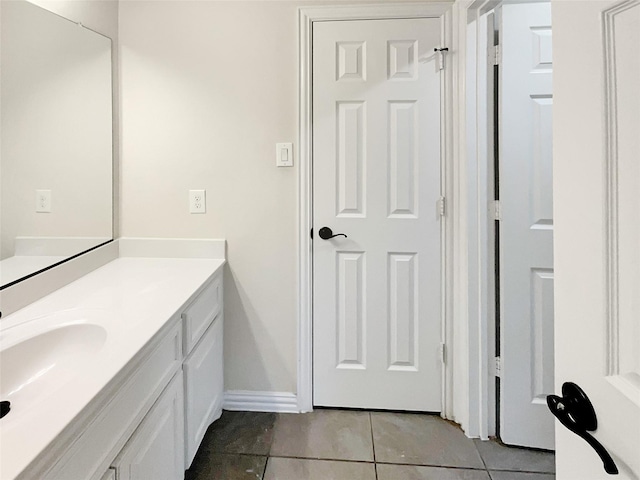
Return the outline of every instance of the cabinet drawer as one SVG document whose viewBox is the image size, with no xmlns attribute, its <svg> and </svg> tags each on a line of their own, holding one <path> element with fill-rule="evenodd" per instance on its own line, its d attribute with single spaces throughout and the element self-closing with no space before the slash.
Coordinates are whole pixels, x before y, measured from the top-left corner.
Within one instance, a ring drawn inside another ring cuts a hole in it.
<svg viewBox="0 0 640 480">
<path fill-rule="evenodd" d="M 172 377 L 180 368 L 182 356 L 181 326 L 178 321 L 156 344 L 149 347 L 151 351 L 129 378 L 114 394 L 113 398 L 96 416 L 92 422 L 82 433 L 65 453 L 60 460 L 43 478 L 50 479 L 88 479 L 99 478 L 136 427 Z"/>
<path fill-rule="evenodd" d="M 223 298 L 222 274 L 218 274 L 203 290 L 182 315 L 184 326 L 184 352 L 187 356 L 193 348 L 212 322 L 221 311 Z"/>
<path fill-rule="evenodd" d="M 224 385 L 223 376 L 223 315 L 219 316 L 203 336 L 183 365 L 185 384 L 185 465 L 189 468 L 209 425 L 221 415 Z"/>
</svg>

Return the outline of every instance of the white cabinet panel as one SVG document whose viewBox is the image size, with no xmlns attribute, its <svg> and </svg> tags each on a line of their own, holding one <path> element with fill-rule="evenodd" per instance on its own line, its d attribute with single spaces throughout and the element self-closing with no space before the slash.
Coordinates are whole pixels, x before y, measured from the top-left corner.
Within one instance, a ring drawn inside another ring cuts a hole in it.
<svg viewBox="0 0 640 480">
<path fill-rule="evenodd" d="M 182 373 L 178 372 L 131 438 L 114 463 L 119 480 L 174 480 L 183 478 L 184 472 L 183 441 L 184 437 L 183 408 L 183 380 Z"/>
<path fill-rule="evenodd" d="M 183 368 L 185 384 L 185 437 L 186 467 L 190 466 L 209 425 L 221 415 L 224 385 L 223 376 L 223 318 L 220 314 L 204 335 L 184 364 Z"/>
</svg>

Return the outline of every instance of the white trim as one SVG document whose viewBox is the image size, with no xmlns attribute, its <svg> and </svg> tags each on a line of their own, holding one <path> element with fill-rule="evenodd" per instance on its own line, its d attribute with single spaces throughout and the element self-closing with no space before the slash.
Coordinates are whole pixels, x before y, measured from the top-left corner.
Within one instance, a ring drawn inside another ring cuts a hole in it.
<svg viewBox="0 0 640 480">
<path fill-rule="evenodd" d="M 456 5 L 459 9 L 458 43 L 465 46 L 459 57 L 459 71 L 465 72 L 465 77 L 458 85 L 457 98 L 461 99 L 457 113 L 461 128 L 456 136 L 459 171 L 457 176 L 461 207 L 456 213 L 456 220 L 460 228 L 456 234 L 460 241 L 452 255 L 459 261 L 456 270 L 460 280 L 454 287 L 453 296 L 461 307 L 454 317 L 457 360 L 454 365 L 456 396 L 456 421 L 462 424 L 467 436 L 485 439 L 495 434 L 496 418 L 495 379 L 492 372 L 495 340 L 495 288 L 492 220 L 489 212 L 490 202 L 493 198 L 490 188 L 493 175 L 493 158 L 489 151 L 491 143 L 486 140 L 490 132 L 486 123 L 489 106 L 486 99 L 487 69 L 480 67 L 487 64 L 487 20 L 483 16 L 502 4 L 500 0 L 459 0 Z"/>
<path fill-rule="evenodd" d="M 224 398 L 223 409 L 233 411 L 273 412 L 280 413 L 299 413 L 298 400 L 295 394 L 286 392 L 265 392 L 236 390 L 238 391 L 225 391 Z"/>
<path fill-rule="evenodd" d="M 355 20 L 414 18 L 442 17 L 453 5 L 453 1 L 434 2 L 412 3 L 375 4 L 367 5 L 341 5 L 306 7 L 300 7 L 299 10 L 300 19 L 304 19 L 310 28 L 312 22 L 319 21 Z"/>
<path fill-rule="evenodd" d="M 616 59 L 616 48 L 615 44 L 616 28 L 615 17 L 639 5 L 639 0 L 627 0 L 616 4 L 602 12 L 602 28 L 604 59 L 605 87 L 606 139 L 605 169 L 606 214 L 606 238 L 607 302 L 606 306 L 607 332 L 607 375 L 612 376 L 619 375 L 619 329 L 619 245 L 618 236 L 619 226 L 618 214 L 619 210 L 618 189 L 618 121 L 617 98 Z"/>
<path fill-rule="evenodd" d="M 298 409 L 303 412 L 313 411 L 313 386 L 312 314 L 312 247 L 310 233 L 313 223 L 311 196 L 312 188 L 311 169 L 312 147 L 311 73 L 312 69 L 310 47 L 312 43 L 312 15 L 299 8 L 298 13 L 299 94 L 298 155 L 298 230 L 299 234 L 298 257 L 299 283 L 298 328 L 298 348 L 297 383 Z"/>
<path fill-rule="evenodd" d="M 356 20 L 435 17 L 443 19 L 443 40 L 455 41 L 450 28 L 452 21 L 452 2 L 424 2 L 426 3 L 306 7 L 298 9 L 299 100 L 298 179 L 298 268 L 299 274 L 297 407 L 300 412 L 313 410 L 312 355 L 313 348 L 312 327 L 312 260 L 310 231 L 313 224 L 311 199 L 312 189 L 311 169 L 312 149 L 312 93 L 311 84 L 312 58 L 311 54 L 313 22 L 337 20 Z M 452 108 L 452 87 L 458 66 L 452 61 L 452 68 L 446 70 L 443 88 L 443 120 L 445 127 L 443 131 L 443 175 L 442 194 L 446 197 L 452 189 L 455 170 L 452 166 L 455 143 L 451 134 L 455 120 L 449 113 Z M 443 219 L 443 272 L 443 340 L 453 342 L 452 317 L 452 284 L 454 264 L 450 252 L 456 253 L 450 246 L 453 236 L 455 216 L 451 220 Z M 443 394 L 442 415 L 446 418 L 453 418 L 453 373 L 452 362 L 454 348 L 447 348 L 448 363 L 443 367 Z M 456 54 L 456 48 L 450 48 L 450 53 Z"/>
<path fill-rule="evenodd" d="M 606 215 L 605 219 L 606 229 L 606 251 L 605 264 L 607 273 L 606 294 L 606 339 L 607 351 L 606 360 L 607 380 L 635 404 L 640 405 L 637 389 L 624 375 L 620 375 L 620 325 L 619 312 L 620 308 L 619 285 L 619 190 L 618 120 L 616 64 L 616 17 L 640 5 L 640 0 L 627 0 L 616 4 L 602 12 L 602 27 L 605 81 L 605 119 L 606 134 L 605 169 Z"/>
<path fill-rule="evenodd" d="M 455 64 L 453 83 L 452 120 L 452 156 L 450 177 L 451 189 L 450 231 L 448 240 L 450 269 L 449 284 L 449 296 L 450 300 L 448 318 L 449 338 L 451 339 L 452 367 L 449 378 L 452 384 L 450 388 L 452 392 L 446 412 L 446 416 L 460 424 L 465 432 L 469 435 L 469 390 L 468 373 L 470 360 L 468 332 L 466 328 L 468 299 L 467 284 L 467 268 L 468 260 L 466 224 L 466 207 L 467 183 L 465 162 L 466 142 L 465 103 L 466 73 L 466 37 L 467 21 L 466 11 L 471 1 L 460 0 L 455 3 L 453 10 L 453 30 L 452 47 Z"/>
<path fill-rule="evenodd" d="M 442 41 L 449 49 L 449 53 L 455 60 L 449 62 L 449 68 L 444 68 L 442 85 L 441 118 L 442 127 L 441 132 L 441 195 L 447 199 L 447 214 L 442 218 L 441 231 L 441 329 L 442 341 L 445 346 L 445 361 L 442 367 L 442 402 L 441 417 L 454 420 L 454 384 L 453 369 L 455 352 L 453 324 L 453 313 L 455 303 L 452 296 L 454 277 L 454 260 L 452 256 L 455 225 L 455 212 L 457 208 L 456 204 L 454 182 L 455 169 L 454 162 L 455 154 L 454 131 L 456 123 L 454 110 L 456 101 L 454 97 L 455 86 L 459 73 L 455 59 L 458 54 L 458 46 L 455 39 L 456 5 L 449 7 L 442 17 Z"/>
<path fill-rule="evenodd" d="M 495 251 L 496 242 L 495 233 L 495 221 L 501 219 L 500 201 L 494 200 L 495 152 L 498 146 L 494 143 L 495 120 L 491 111 L 496 100 L 493 90 L 494 75 L 493 68 L 486 60 L 490 49 L 494 51 L 492 35 L 498 27 L 493 2 L 488 4 L 479 12 L 477 38 L 478 44 L 476 64 L 479 67 L 483 61 L 484 68 L 478 69 L 476 90 L 478 110 L 476 118 L 476 131 L 477 159 L 476 163 L 477 187 L 475 206 L 477 214 L 477 247 L 478 255 L 476 269 L 477 286 L 475 290 L 477 294 L 477 322 L 479 334 L 478 349 L 478 393 L 479 397 L 478 420 L 478 436 L 484 440 L 496 435 L 496 355 L 495 351 L 496 339 L 496 313 L 495 302 L 496 298 Z M 486 118 L 492 119 L 488 124 Z M 490 211 L 493 204 L 494 210 Z"/>
</svg>

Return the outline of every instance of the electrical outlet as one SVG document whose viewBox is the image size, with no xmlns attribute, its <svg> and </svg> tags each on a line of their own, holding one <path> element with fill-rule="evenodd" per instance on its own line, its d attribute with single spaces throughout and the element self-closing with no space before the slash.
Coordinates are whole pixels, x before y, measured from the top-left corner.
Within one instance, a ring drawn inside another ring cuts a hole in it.
<svg viewBox="0 0 640 480">
<path fill-rule="evenodd" d="M 36 213 L 50 213 L 52 206 L 52 195 L 51 190 L 36 190 Z"/>
<path fill-rule="evenodd" d="M 206 190 L 189 190 L 189 209 L 190 213 L 195 214 L 206 213 Z"/>
</svg>

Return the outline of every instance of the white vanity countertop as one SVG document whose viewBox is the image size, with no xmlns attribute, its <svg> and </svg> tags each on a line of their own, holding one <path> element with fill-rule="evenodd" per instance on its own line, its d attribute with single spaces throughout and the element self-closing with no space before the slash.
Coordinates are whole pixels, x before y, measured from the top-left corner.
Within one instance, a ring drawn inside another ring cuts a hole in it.
<svg viewBox="0 0 640 480">
<path fill-rule="evenodd" d="M 63 367 L 51 367 L 52 379 L 65 379 L 48 385 L 37 379 L 23 386 L 24 399 L 30 405 L 24 406 L 18 401 L 12 401 L 10 413 L 0 420 L 0 479 L 14 479 L 60 434 L 160 329 L 190 301 L 201 286 L 223 266 L 225 260 L 184 258 L 119 258 L 32 304 L 2 319 L 0 330 L 0 348 L 5 351 L 13 345 L 40 333 L 68 324 L 94 324 L 89 333 L 98 343 L 89 356 L 85 351 L 80 357 L 85 361 L 74 361 L 74 369 L 69 369 L 64 376 Z M 60 352 L 64 357 L 70 349 L 66 347 L 52 354 L 52 359 Z M 80 328 L 79 338 L 83 338 L 86 332 Z"/>
</svg>

